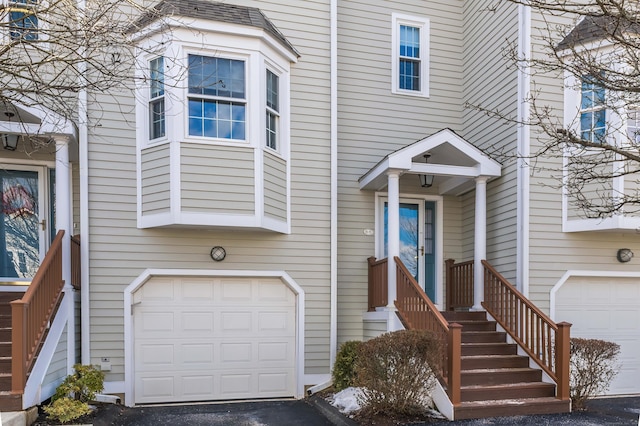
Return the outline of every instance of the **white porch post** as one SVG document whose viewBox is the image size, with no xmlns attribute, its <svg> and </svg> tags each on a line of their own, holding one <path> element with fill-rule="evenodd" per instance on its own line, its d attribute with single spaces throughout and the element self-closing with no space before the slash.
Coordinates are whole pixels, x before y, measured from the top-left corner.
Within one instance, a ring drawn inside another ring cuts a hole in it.
<svg viewBox="0 0 640 426">
<path fill-rule="evenodd" d="M 63 290 L 65 294 L 62 309 L 66 309 L 67 321 L 67 373 L 71 375 L 76 359 L 75 340 L 75 305 L 76 293 L 71 283 L 71 253 L 70 240 L 72 229 L 71 167 L 69 159 L 69 137 L 65 136 L 54 136 L 56 147 L 55 182 L 55 209 L 56 231 L 64 230 L 65 232 L 62 242 L 62 277 L 65 282 Z"/>
<path fill-rule="evenodd" d="M 486 259 L 486 189 L 487 177 L 481 176 L 475 179 L 476 184 L 475 201 L 475 222 L 474 245 L 474 304 L 471 310 L 482 310 L 481 302 L 484 296 L 484 279 L 483 275 L 484 270 L 481 261 Z"/>
<path fill-rule="evenodd" d="M 388 271 L 388 301 L 387 308 L 390 310 L 395 310 L 395 301 L 397 297 L 396 268 L 394 257 L 399 255 L 400 238 L 399 223 L 399 184 L 400 172 L 395 170 L 391 170 L 387 172 L 388 180 L 388 225 L 387 229 L 388 235 L 387 239 L 388 243 L 387 245 Z"/>
</svg>

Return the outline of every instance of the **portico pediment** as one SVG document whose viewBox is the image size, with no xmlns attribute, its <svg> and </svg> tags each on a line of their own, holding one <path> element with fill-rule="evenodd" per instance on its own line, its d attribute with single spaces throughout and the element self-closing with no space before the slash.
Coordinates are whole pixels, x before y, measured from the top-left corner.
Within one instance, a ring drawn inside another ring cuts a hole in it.
<svg viewBox="0 0 640 426">
<path fill-rule="evenodd" d="M 426 137 L 389 154 L 359 179 L 360 189 L 371 190 L 382 190 L 387 184 L 387 174 L 391 171 L 395 171 L 401 174 L 420 174 L 435 175 L 438 189 L 441 194 L 458 192 L 468 185 L 470 190 L 473 186 L 473 179 L 480 177 L 493 178 L 501 176 L 501 165 L 450 129 L 444 129 L 434 134 Z M 426 153 L 430 154 L 428 163 L 425 158 Z"/>
</svg>

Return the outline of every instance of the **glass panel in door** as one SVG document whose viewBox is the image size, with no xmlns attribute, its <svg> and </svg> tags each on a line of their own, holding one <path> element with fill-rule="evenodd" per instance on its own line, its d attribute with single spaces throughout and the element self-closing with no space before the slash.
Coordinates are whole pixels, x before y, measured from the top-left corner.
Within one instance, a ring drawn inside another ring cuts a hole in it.
<svg viewBox="0 0 640 426">
<path fill-rule="evenodd" d="M 0 278 L 29 278 L 34 276 L 40 264 L 40 237 L 39 192 L 38 172 L 23 170 L 0 170 L 0 187 L 2 191 L 2 207 L 0 225 Z"/>
<path fill-rule="evenodd" d="M 410 272 L 418 282 L 420 282 L 419 273 L 419 265 L 418 261 L 419 251 L 419 204 L 409 203 L 400 203 L 399 225 L 400 237 L 399 257 Z M 387 257 L 388 237 L 388 207 L 386 202 L 384 205 L 384 257 Z"/>
<path fill-rule="evenodd" d="M 429 201 L 425 201 L 424 224 L 424 244 L 423 248 L 424 260 L 424 269 L 425 273 L 424 284 L 425 291 L 431 300 L 435 302 L 436 284 L 435 282 L 436 278 L 436 258 L 435 219 L 435 202 Z"/>
</svg>

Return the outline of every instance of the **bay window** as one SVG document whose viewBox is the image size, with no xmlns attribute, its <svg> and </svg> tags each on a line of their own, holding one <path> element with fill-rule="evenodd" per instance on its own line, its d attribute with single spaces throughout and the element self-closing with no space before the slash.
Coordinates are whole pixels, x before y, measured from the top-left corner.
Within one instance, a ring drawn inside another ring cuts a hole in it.
<svg viewBox="0 0 640 426">
<path fill-rule="evenodd" d="M 164 75 L 164 57 L 159 57 L 150 61 L 150 75 L 151 79 L 149 108 L 150 120 L 150 139 L 152 140 L 165 136 L 165 126 Z"/>
<path fill-rule="evenodd" d="M 269 70 L 267 70 L 266 73 L 266 146 L 274 150 L 278 150 L 278 136 L 279 108 L 278 104 L 279 90 L 279 77 Z"/>
</svg>

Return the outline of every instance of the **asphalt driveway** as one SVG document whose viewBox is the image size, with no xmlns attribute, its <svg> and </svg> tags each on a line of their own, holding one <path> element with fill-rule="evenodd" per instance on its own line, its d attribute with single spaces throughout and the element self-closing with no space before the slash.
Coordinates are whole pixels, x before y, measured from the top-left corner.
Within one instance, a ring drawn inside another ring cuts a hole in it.
<svg viewBox="0 0 640 426">
<path fill-rule="evenodd" d="M 193 426 L 286 426 L 290 425 L 319 426 L 337 425 L 342 426 L 355 425 L 353 421 L 341 415 L 332 407 L 315 395 L 311 400 L 292 400 L 162 406 L 150 406 L 129 408 L 118 405 L 107 406 L 94 421 L 94 426 L 170 426 L 188 425 Z M 412 423 L 411 426 L 440 424 L 453 425 L 482 426 L 491 425 L 510 426 L 514 425 L 547 426 L 563 425 L 570 426 L 598 426 L 602 425 L 623 426 L 640 426 L 640 396 L 636 397 L 604 398 L 589 401 L 588 410 L 564 414 L 501 417 L 497 418 L 455 421 L 433 421 L 426 423 Z"/>
</svg>

